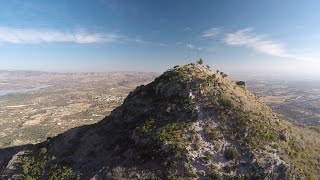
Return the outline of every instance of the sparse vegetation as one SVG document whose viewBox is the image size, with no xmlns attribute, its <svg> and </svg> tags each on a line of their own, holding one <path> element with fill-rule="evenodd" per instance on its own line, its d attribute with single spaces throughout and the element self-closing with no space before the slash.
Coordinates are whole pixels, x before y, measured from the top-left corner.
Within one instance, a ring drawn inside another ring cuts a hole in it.
<svg viewBox="0 0 320 180">
<path fill-rule="evenodd" d="M 185 142 L 187 138 L 185 137 L 184 136 L 184 132 L 187 126 L 187 124 L 181 123 L 171 123 L 166 125 L 162 128 L 162 129 L 159 135 L 159 140 L 164 143 L 183 143 Z"/>
<path fill-rule="evenodd" d="M 193 112 L 195 109 L 195 105 L 194 101 L 190 98 L 182 98 L 184 99 L 180 99 L 177 104 L 178 105 L 177 108 L 178 111 Z"/>
<path fill-rule="evenodd" d="M 159 120 L 155 118 L 148 118 L 145 122 L 145 123 L 140 126 L 136 127 L 136 131 L 142 135 L 147 136 L 151 136 L 154 131 L 156 127 L 157 123 Z"/>
<path fill-rule="evenodd" d="M 49 174 L 49 178 L 47 179 L 52 180 L 66 180 L 71 178 L 75 179 L 80 180 L 80 175 L 78 175 L 73 171 L 71 167 L 65 166 L 59 167 L 56 165 L 50 170 Z"/>
<path fill-rule="evenodd" d="M 219 135 L 217 130 L 213 127 L 206 127 L 204 130 L 204 131 L 208 136 L 210 139 L 210 140 L 215 141 L 217 141 L 219 139 Z"/>
<path fill-rule="evenodd" d="M 215 180 L 221 180 L 222 178 L 221 174 L 215 170 L 213 170 L 207 175 L 207 179 L 208 178 Z"/>
<path fill-rule="evenodd" d="M 223 72 L 220 72 L 220 75 L 224 78 L 228 77 L 228 75 Z"/>
<path fill-rule="evenodd" d="M 51 159 L 48 158 L 46 148 L 41 148 L 39 151 L 37 156 L 28 155 L 23 155 L 21 158 L 21 163 L 20 161 L 23 176 L 27 179 L 35 179 L 44 178 L 44 177 L 50 180 L 64 180 L 72 178 L 73 179 L 80 179 L 80 174 L 75 173 L 71 167 L 65 166 L 61 166 L 56 164 L 52 164 Z"/>
<path fill-rule="evenodd" d="M 47 165 L 47 161 L 41 158 L 42 159 L 37 159 L 33 157 L 32 158 L 28 157 L 23 157 L 22 160 L 22 168 L 24 176 L 26 177 L 28 176 L 34 179 L 38 177 L 43 175 L 44 173 L 44 171 Z"/>
<path fill-rule="evenodd" d="M 206 151 L 204 154 L 204 158 L 203 159 L 206 164 L 208 164 L 211 160 L 211 156 L 212 156 L 210 152 Z"/>
<path fill-rule="evenodd" d="M 231 110 L 235 107 L 234 106 L 231 100 L 229 99 L 224 98 L 220 98 L 219 101 L 219 103 L 220 107 L 226 110 Z"/>
<path fill-rule="evenodd" d="M 246 85 L 244 81 L 237 81 L 236 84 L 240 86 L 245 86 Z"/>
<path fill-rule="evenodd" d="M 296 127 L 287 125 L 281 120 L 277 119 L 266 105 L 244 88 L 239 88 L 243 83 L 229 81 L 224 73 L 214 74 L 204 66 L 196 64 L 191 64 L 184 66 L 176 66 L 166 72 L 152 83 L 139 87 L 131 93 L 121 106 L 113 111 L 111 115 L 95 125 L 90 125 L 70 130 L 64 134 L 57 137 L 48 139 L 45 143 L 35 146 L 31 153 L 23 159 L 20 170 L 25 179 L 75 179 L 80 177 L 79 173 L 92 177 L 98 172 L 110 179 L 115 177 L 119 179 L 171 179 L 186 179 L 190 178 L 209 179 L 261 179 L 277 177 L 282 178 L 297 177 L 303 179 L 310 179 L 315 178 L 319 168 L 318 156 L 320 148 L 309 148 L 320 146 L 315 144 L 317 139 L 307 139 L 314 136 L 300 132 L 298 136 Z M 101 164 L 108 168 L 101 169 Z M 286 137 L 279 138 L 281 134 Z M 89 175 L 87 170 L 92 170 Z"/>
<path fill-rule="evenodd" d="M 236 148 L 232 147 L 228 147 L 228 149 L 227 147 L 224 153 L 225 158 L 228 160 L 233 160 L 239 157 L 239 153 Z"/>
</svg>

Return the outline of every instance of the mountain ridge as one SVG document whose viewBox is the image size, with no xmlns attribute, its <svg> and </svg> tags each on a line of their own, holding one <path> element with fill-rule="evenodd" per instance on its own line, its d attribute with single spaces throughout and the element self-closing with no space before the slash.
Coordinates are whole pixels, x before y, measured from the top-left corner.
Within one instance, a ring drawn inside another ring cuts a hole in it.
<svg viewBox="0 0 320 180">
<path fill-rule="evenodd" d="M 260 100 L 242 85 L 238 85 L 227 77 L 225 73 L 211 70 L 208 66 L 197 64 L 190 64 L 182 66 L 177 66 L 165 72 L 149 84 L 140 86 L 130 93 L 121 106 L 117 108 L 106 118 L 95 124 L 72 129 L 60 135 L 19 153 L 9 162 L 1 177 L 26 177 L 44 179 L 50 178 L 93 179 L 174 179 L 178 178 L 187 179 L 253 179 L 318 178 L 320 158 L 314 155 L 319 149 L 314 150 L 313 154 L 303 154 L 305 160 L 309 163 L 307 167 L 301 167 L 301 160 L 295 157 L 314 144 L 305 145 L 304 150 L 298 146 L 303 142 L 297 139 L 292 131 L 295 127 L 285 121 L 280 119 Z"/>
</svg>

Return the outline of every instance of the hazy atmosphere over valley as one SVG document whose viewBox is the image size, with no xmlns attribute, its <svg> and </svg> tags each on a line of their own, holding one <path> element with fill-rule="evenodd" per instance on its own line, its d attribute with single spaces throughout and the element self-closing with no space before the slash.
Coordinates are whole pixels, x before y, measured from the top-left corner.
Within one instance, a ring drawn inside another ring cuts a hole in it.
<svg viewBox="0 0 320 180">
<path fill-rule="evenodd" d="M 320 2 L 313 0 L 307 2 L 283 0 L 260 1 L 178 0 L 96 0 L 41 1 L 0 0 L 0 179 L 48 179 L 52 180 L 69 179 L 220 179 L 320 179 L 320 43 Z"/>
</svg>

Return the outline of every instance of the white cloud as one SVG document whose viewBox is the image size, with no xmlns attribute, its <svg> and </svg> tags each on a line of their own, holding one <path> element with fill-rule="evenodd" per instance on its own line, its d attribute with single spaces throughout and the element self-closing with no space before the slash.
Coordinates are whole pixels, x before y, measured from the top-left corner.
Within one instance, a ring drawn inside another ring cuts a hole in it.
<svg viewBox="0 0 320 180">
<path fill-rule="evenodd" d="M 21 29 L 4 27 L 0 27 L 0 43 L 24 44 L 37 44 L 41 43 L 62 42 L 67 42 L 83 44 L 93 43 L 97 43 L 116 42 L 120 40 L 124 37 L 113 33 L 89 33 L 85 31 L 65 32 L 53 30 L 49 30 L 27 29 Z"/>
<path fill-rule="evenodd" d="M 190 44 L 186 44 L 186 47 L 192 49 L 196 48 L 195 47 L 194 45 Z"/>
<path fill-rule="evenodd" d="M 202 38 L 206 38 L 206 39 L 214 37 L 220 33 L 220 29 L 218 28 L 211 28 L 211 29 L 204 31 L 201 36 Z"/>
<path fill-rule="evenodd" d="M 158 42 L 148 41 L 138 38 L 124 38 L 123 41 L 128 42 L 133 42 L 141 44 L 152 45 L 157 46 L 161 46 L 165 47 L 166 46 L 170 46 L 166 43 Z"/>
<path fill-rule="evenodd" d="M 186 27 L 185 26 L 184 31 L 192 31 L 192 28 L 190 27 Z"/>
<path fill-rule="evenodd" d="M 265 39 L 264 37 L 255 33 L 254 33 L 252 28 L 247 28 L 235 32 L 226 34 L 225 38 L 224 40 L 226 44 L 233 46 L 243 46 L 261 53 L 279 57 L 292 58 L 299 59 L 301 58 L 293 54 L 288 53 L 283 44 L 273 41 Z"/>
</svg>

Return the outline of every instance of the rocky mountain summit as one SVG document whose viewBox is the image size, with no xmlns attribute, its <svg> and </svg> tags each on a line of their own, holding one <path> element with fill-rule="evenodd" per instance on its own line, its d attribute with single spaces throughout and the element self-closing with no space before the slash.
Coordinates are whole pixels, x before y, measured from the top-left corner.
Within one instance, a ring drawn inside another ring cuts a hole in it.
<svg viewBox="0 0 320 180">
<path fill-rule="evenodd" d="M 7 158 L 0 163 L 3 167 L 0 173 L 2 179 L 137 179 L 304 179 L 319 179 L 320 169 L 320 145 L 319 134 L 308 129 L 292 125 L 286 121 L 281 119 L 253 94 L 246 89 L 244 83 L 236 83 L 229 79 L 225 73 L 211 70 L 208 66 L 197 64 L 181 65 L 168 70 L 149 84 L 140 86 L 130 93 L 121 106 L 115 109 L 110 116 L 95 124 L 75 128 L 39 144 L 20 149 L 14 153 L 8 153 L 9 150 L 0 150 L 0 156 L 6 154 Z"/>
</svg>

